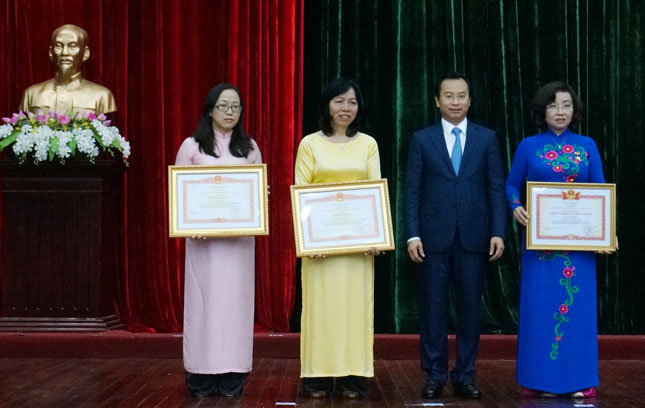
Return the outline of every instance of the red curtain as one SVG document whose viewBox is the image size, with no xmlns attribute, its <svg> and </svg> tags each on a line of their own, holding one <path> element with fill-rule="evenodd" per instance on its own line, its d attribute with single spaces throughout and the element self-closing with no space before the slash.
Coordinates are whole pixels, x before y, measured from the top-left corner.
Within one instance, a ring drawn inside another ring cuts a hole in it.
<svg viewBox="0 0 645 408">
<path fill-rule="evenodd" d="M 68 23 L 77 24 L 89 32 L 91 56 L 84 66 L 84 77 L 112 89 L 119 109 L 114 116 L 115 123 L 130 142 L 132 151 L 124 189 L 123 268 L 117 305 L 119 312 L 131 329 L 178 332 L 182 329 L 184 248 L 183 240 L 167 238 L 167 166 L 173 163 L 180 144 L 195 129 L 207 91 L 218 82 L 230 82 L 238 86 L 245 103 L 245 129 L 258 143 L 268 168 L 270 187 L 270 236 L 257 238 L 256 265 L 256 326 L 258 330 L 288 331 L 295 291 L 295 252 L 293 246 L 289 187 L 293 177 L 293 162 L 302 127 L 303 65 L 303 0 L 184 1 L 180 0 L 3 0 L 0 21 L 0 40 L 2 59 L 0 66 L 0 117 L 16 112 L 23 90 L 30 85 L 50 78 L 53 72 L 47 56 L 50 34 L 58 26 Z"/>
</svg>

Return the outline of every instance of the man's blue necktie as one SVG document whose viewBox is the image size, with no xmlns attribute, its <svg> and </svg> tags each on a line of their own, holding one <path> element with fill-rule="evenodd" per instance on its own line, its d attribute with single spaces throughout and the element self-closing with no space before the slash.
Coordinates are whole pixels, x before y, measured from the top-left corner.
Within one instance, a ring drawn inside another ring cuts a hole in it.
<svg viewBox="0 0 645 408">
<path fill-rule="evenodd" d="M 456 174 L 458 174 L 461 161 L 462 157 L 462 153 L 460 135 L 460 130 L 458 127 L 454 127 L 452 132 L 455 136 L 455 142 L 453 146 L 451 157 L 451 161 Z"/>
</svg>

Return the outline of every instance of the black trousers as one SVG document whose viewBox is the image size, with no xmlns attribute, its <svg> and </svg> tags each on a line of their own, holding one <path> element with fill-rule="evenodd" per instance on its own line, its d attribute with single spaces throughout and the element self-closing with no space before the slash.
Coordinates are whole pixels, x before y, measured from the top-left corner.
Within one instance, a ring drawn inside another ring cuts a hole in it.
<svg viewBox="0 0 645 408">
<path fill-rule="evenodd" d="M 236 397 L 241 395 L 245 381 L 250 373 L 236 373 L 236 372 L 217 374 L 198 374 L 186 372 L 186 383 L 187 387 L 192 394 L 198 396 L 207 396 L 216 393 L 227 396 Z"/>
<path fill-rule="evenodd" d="M 311 393 L 315 391 L 324 391 L 330 394 L 335 392 L 340 393 L 344 391 L 352 391 L 357 392 L 360 396 L 364 397 L 367 395 L 368 387 L 368 378 L 360 376 L 346 376 L 344 377 L 303 377 L 303 388 L 306 393 Z"/>
<path fill-rule="evenodd" d="M 421 364 L 429 379 L 445 383 L 449 374 L 452 382 L 458 384 L 471 383 L 475 377 L 474 365 L 479 346 L 480 324 L 480 305 L 483 288 L 483 281 L 487 260 L 486 253 L 473 252 L 463 248 L 458 229 L 451 247 L 446 253 L 432 253 L 426 250 L 426 258 L 423 263 L 422 277 L 421 281 L 422 309 L 420 348 Z M 449 293 L 449 288 L 451 281 L 454 286 L 456 294 L 457 323 L 456 332 L 457 354 L 455 366 L 452 371 L 448 372 L 448 333 L 447 324 Z"/>
</svg>

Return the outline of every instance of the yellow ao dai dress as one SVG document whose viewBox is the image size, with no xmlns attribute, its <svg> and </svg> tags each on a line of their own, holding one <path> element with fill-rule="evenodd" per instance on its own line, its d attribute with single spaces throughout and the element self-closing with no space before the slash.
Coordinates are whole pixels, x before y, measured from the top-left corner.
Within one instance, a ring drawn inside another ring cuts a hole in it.
<svg viewBox="0 0 645 408">
<path fill-rule="evenodd" d="M 302 258 L 302 296 L 303 306 L 301 322 L 301 377 L 341 377 L 350 375 L 368 377 L 373 377 L 373 301 L 374 287 L 373 256 L 357 254 L 332 256 L 320 259 Z M 299 185 L 380 179 L 380 164 L 377 142 L 367 134 L 359 133 L 346 143 L 332 143 L 320 131 L 304 137 L 299 146 L 295 167 L 295 183 Z"/>
</svg>

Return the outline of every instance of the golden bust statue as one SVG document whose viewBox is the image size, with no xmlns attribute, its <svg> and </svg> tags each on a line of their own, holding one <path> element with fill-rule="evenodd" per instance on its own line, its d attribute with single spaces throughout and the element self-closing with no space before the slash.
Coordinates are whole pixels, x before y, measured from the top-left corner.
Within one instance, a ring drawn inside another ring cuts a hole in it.
<svg viewBox="0 0 645 408">
<path fill-rule="evenodd" d="M 97 114 L 117 111 L 115 100 L 111 91 L 105 87 L 82 78 L 81 66 L 90 56 L 87 31 L 77 26 L 68 24 L 57 28 L 52 34 L 49 50 L 49 56 L 55 67 L 55 78 L 31 86 L 24 92 L 20 107 L 25 112 L 30 111 L 36 113 L 39 109 L 46 113 L 50 111 L 61 113 L 73 112 L 80 113 L 92 112 Z"/>
</svg>

